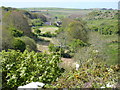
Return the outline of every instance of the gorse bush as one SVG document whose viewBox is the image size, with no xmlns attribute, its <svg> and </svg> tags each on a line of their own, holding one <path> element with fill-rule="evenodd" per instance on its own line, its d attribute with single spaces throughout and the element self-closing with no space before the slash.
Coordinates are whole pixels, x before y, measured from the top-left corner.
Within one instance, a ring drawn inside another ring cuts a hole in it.
<svg viewBox="0 0 120 90">
<path fill-rule="evenodd" d="M 7 89 L 8 88 L 12 88 L 27 84 L 31 82 L 36 82 L 36 81 L 45 83 L 49 83 L 53 81 L 57 81 L 55 80 L 61 75 L 62 71 L 63 70 L 58 67 L 58 63 L 61 62 L 59 55 L 55 55 L 51 54 L 49 55 L 45 53 L 42 53 L 28 52 L 26 49 L 23 53 L 19 51 L 11 50 L 6 51 L 2 51 L 0 54 L 1 61 L 2 65 L 3 69 L 2 67 L 3 83 L 3 88 Z"/>
<path fill-rule="evenodd" d="M 120 76 L 117 76 L 119 72 L 120 68 L 120 66 L 118 65 L 114 66 L 110 66 L 110 67 L 103 63 L 94 61 L 95 60 L 90 60 L 80 66 L 80 69 L 78 71 L 72 70 L 68 72 L 63 74 L 57 81 L 58 82 L 52 82 L 52 84 L 51 85 L 47 85 L 44 87 L 49 88 L 95 88 L 108 87 L 106 86 L 109 82 L 111 84 L 109 85 L 114 85 L 115 88 L 118 82 L 118 77 Z M 114 87 L 110 87 L 108 88 L 112 88 Z"/>
</svg>

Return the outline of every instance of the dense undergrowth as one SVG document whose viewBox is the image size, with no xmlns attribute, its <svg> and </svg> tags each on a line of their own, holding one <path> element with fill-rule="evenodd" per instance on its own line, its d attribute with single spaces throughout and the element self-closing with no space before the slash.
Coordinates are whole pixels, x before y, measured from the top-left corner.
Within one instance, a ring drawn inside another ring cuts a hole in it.
<svg viewBox="0 0 120 90">
<path fill-rule="evenodd" d="M 63 71 L 64 70 L 58 67 L 58 63 L 61 62 L 59 55 L 55 55 L 51 54 L 49 55 L 45 53 L 41 53 L 29 52 L 26 50 L 22 53 L 23 52 L 12 50 L 8 50 L 10 51 L 3 51 L 0 53 L 1 63 L 3 68 L 2 69 L 2 79 L 3 85 L 1 86 L 5 89 L 13 88 L 14 89 L 21 85 L 24 85 L 29 83 L 33 81 L 35 82 L 37 81 L 45 83 L 49 83 L 53 81 L 57 81 L 55 80 L 60 76 Z"/>
</svg>

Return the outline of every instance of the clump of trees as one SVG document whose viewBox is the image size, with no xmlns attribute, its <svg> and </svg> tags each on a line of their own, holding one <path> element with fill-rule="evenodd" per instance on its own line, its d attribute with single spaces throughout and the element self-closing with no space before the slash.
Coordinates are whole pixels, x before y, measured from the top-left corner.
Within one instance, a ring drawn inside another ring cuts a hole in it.
<svg viewBox="0 0 120 90">
<path fill-rule="evenodd" d="M 32 17 L 32 19 L 41 19 L 41 21 L 46 22 L 47 20 L 47 18 L 42 14 L 35 13 L 31 13 Z"/>
<path fill-rule="evenodd" d="M 95 31 L 98 32 L 103 35 L 113 35 L 118 34 L 118 26 L 117 28 L 118 24 L 117 26 L 115 22 L 113 25 L 112 25 L 108 23 L 101 23 L 101 24 L 97 26 L 91 25 L 90 28 L 91 31 Z"/>
<path fill-rule="evenodd" d="M 41 26 L 45 23 L 40 19 L 33 19 L 32 22 L 32 26 L 38 27 L 36 26 Z"/>
<path fill-rule="evenodd" d="M 29 51 L 33 51 L 31 50 L 37 51 L 37 48 L 35 40 L 33 40 L 33 39 L 26 36 L 22 37 L 19 38 L 25 43 L 26 47 L 26 49 Z"/>
<path fill-rule="evenodd" d="M 32 34 L 34 33 L 31 32 L 31 27 L 29 25 L 28 21 L 28 17 L 24 15 L 22 10 L 14 9 L 7 7 L 9 8 L 5 7 L 2 7 L 3 16 L 2 19 L 3 23 L 2 21 L 2 50 L 6 50 L 11 49 L 19 50 L 23 52 L 26 48 L 26 46 L 25 42 L 20 39 L 17 39 L 24 36 L 28 37 L 33 38 L 36 40 L 36 36 Z M 29 38 L 25 38 L 28 39 L 29 42 Z M 34 44 L 33 46 L 35 46 Z"/>
<path fill-rule="evenodd" d="M 73 53 L 77 52 L 78 48 L 80 48 L 89 45 L 87 44 L 88 38 L 88 29 L 86 24 L 87 23 L 80 19 L 74 19 L 76 20 L 72 19 L 65 19 L 65 23 L 64 20 L 62 21 L 63 23 L 61 27 L 58 32 L 57 39 L 59 43 L 59 45 L 65 47 L 66 50 L 69 50 L 69 54 L 72 53 Z"/>
</svg>

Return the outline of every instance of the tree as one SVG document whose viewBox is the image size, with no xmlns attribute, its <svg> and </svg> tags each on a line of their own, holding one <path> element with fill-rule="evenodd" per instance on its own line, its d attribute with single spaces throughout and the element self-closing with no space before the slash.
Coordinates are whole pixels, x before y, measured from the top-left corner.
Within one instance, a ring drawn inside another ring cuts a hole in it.
<svg viewBox="0 0 120 90">
<path fill-rule="evenodd" d="M 44 22 L 48 21 L 47 20 L 47 18 L 42 14 L 33 13 L 32 15 L 32 19 L 40 19 Z"/>
<path fill-rule="evenodd" d="M 14 11 L 14 10 L 10 12 L 3 12 L 3 20 L 2 18 L 3 22 L 3 26 L 4 24 L 7 29 L 13 27 L 24 32 L 24 35 L 26 35 L 30 37 L 32 37 L 31 30 L 31 29 L 29 25 L 26 17 L 24 17 L 24 15 L 19 11 Z"/>
<path fill-rule="evenodd" d="M 40 19 L 35 19 L 32 21 L 32 25 L 35 26 L 41 26 L 45 23 Z"/>
<path fill-rule="evenodd" d="M 83 42 L 87 42 L 88 39 L 87 34 L 88 33 L 87 30 L 86 26 L 81 22 L 79 21 L 74 21 L 70 23 L 66 29 L 67 36 L 68 36 L 70 40 L 73 39 L 79 39 L 83 41 Z"/>
</svg>

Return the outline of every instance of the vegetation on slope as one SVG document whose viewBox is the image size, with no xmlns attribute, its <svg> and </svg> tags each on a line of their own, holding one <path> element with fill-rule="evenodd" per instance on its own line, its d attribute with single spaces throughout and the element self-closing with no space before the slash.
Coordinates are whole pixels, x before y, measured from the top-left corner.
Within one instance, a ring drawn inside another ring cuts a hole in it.
<svg viewBox="0 0 120 90">
<path fill-rule="evenodd" d="M 104 88 L 116 88 L 118 84 L 119 76 L 120 65 L 116 62 L 118 62 L 118 44 L 119 42 L 117 38 L 118 33 L 117 24 L 117 12 L 113 10 L 103 10 L 99 11 L 96 10 L 92 12 L 88 10 L 85 11 L 84 16 L 82 13 L 83 21 L 81 18 L 81 13 L 77 10 L 73 10 L 69 9 L 65 10 L 61 9 L 61 12 L 53 11 L 57 9 L 51 9 L 45 12 L 36 13 L 32 13 L 24 10 L 20 10 L 13 8 L 7 7 L 3 7 L 3 38 L 2 42 L 4 47 L 2 47 L 3 51 L 0 52 L 0 56 L 3 69 L 2 71 L 3 75 L 3 88 L 6 89 L 10 88 L 15 89 L 19 86 L 27 84 L 34 81 L 35 82 L 39 81 L 45 83 L 45 88 Z M 62 66 L 61 62 L 62 63 L 60 59 L 63 59 L 63 63 L 65 59 L 72 60 L 73 64 Z M 54 22 L 58 21 L 62 21 L 62 25 L 52 29 Z M 49 53 L 47 55 L 44 51 L 42 47 L 45 44 Z M 45 26 L 45 22 L 47 21 L 52 22 L 52 25 Z M 39 44 L 40 49 L 38 49 L 42 52 L 36 52 L 37 50 L 36 42 Z M 79 69 L 75 71 L 75 65 L 76 63 L 80 65 Z M 59 17 L 59 12 L 64 17 Z M 46 40 L 47 37 L 51 41 Z M 50 12 L 54 15 L 49 15 Z M 44 17 L 43 13 L 46 14 Z M 56 28 L 59 30 L 54 30 Z M 63 68 L 66 66 L 68 68 Z M 90 13 L 87 15 L 85 14 Z M 34 39 L 36 40 L 35 43 Z M 13 49 L 15 50 L 8 50 Z"/>
</svg>

